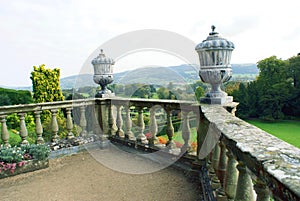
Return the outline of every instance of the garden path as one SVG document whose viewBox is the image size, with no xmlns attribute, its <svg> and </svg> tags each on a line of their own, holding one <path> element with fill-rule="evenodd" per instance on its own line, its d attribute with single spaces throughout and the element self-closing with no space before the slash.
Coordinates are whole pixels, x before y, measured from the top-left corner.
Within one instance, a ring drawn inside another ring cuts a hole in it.
<svg viewBox="0 0 300 201">
<path fill-rule="evenodd" d="M 104 166 L 92 157 L 90 153 L 86 151 L 75 155 L 67 156 L 50 160 L 50 164 L 49 168 L 7 178 L 0 180 L 0 201 L 12 200 L 16 201 L 21 200 L 27 201 L 28 200 L 32 201 L 41 200 L 46 201 L 55 200 L 64 201 L 77 200 L 86 201 L 90 200 L 97 201 L 162 201 L 187 201 L 200 200 L 200 196 L 197 185 L 188 181 L 182 172 L 172 167 L 168 167 L 153 173 L 141 174 L 128 174 L 113 170 Z M 143 160 L 137 160 L 142 167 L 151 166 L 153 162 L 146 162 Z M 123 160 L 118 160 L 121 164 L 124 159 L 124 161 L 132 160 L 123 156 Z"/>
</svg>

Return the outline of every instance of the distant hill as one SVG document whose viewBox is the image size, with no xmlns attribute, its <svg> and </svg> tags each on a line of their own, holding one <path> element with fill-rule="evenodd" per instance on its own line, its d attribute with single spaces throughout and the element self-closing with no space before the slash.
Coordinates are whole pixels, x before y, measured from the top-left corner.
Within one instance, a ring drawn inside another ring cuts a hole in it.
<svg viewBox="0 0 300 201">
<path fill-rule="evenodd" d="M 32 91 L 32 86 L 20 86 L 22 87 L 16 86 L 10 86 L 0 85 L 0 88 L 10 89 L 19 90 L 25 90 Z"/>
<path fill-rule="evenodd" d="M 190 65 L 184 64 L 184 65 L 164 67 L 154 67 L 144 68 L 128 71 L 117 73 L 114 74 L 114 83 L 123 84 L 140 83 L 161 85 L 165 85 L 169 83 L 169 82 L 173 82 L 174 84 L 189 83 L 199 80 L 199 66 L 195 65 Z M 60 83 L 62 89 L 67 89 L 78 88 L 86 86 L 98 86 L 94 83 L 92 74 L 82 74 L 61 78 Z M 255 75 L 258 75 L 259 71 L 256 64 L 249 63 L 251 64 L 232 64 L 233 78 L 235 78 L 235 75 L 241 76 L 242 75 L 254 75 L 251 77 L 255 77 Z M 21 90 L 32 90 L 32 86 L 24 87 L 18 87 L 0 86 L 0 87 Z"/>
<path fill-rule="evenodd" d="M 199 67 L 196 65 L 179 65 L 181 66 L 158 67 L 141 68 L 139 69 L 117 73 L 114 74 L 114 83 L 121 84 L 143 83 L 148 84 L 165 85 L 169 83 L 169 82 L 173 82 L 174 84 L 187 83 L 193 82 L 199 80 Z M 97 86 L 93 81 L 93 74 L 81 74 L 83 75 L 78 75 L 67 77 L 61 79 L 61 88 L 63 89 L 78 88 L 86 86 Z M 232 64 L 233 78 L 235 74 L 242 75 L 240 74 L 250 75 L 256 75 L 260 72 L 257 68 L 256 64 Z"/>
<path fill-rule="evenodd" d="M 248 63 L 250 64 L 232 64 L 232 67 L 233 75 L 236 74 L 254 74 L 258 75 L 259 74 L 259 70 L 256 65 L 257 64 Z"/>
</svg>

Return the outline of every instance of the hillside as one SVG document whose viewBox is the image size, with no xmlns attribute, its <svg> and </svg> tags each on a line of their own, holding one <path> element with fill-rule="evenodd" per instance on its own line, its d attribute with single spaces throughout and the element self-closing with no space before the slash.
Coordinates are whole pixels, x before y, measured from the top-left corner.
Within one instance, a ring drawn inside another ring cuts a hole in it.
<svg viewBox="0 0 300 201">
<path fill-rule="evenodd" d="M 190 65 L 184 64 L 184 65 L 164 67 L 159 67 L 143 68 L 130 71 L 126 71 L 119 73 L 114 73 L 114 83 L 122 84 L 141 83 L 150 84 L 165 85 L 171 82 L 179 84 L 184 83 L 190 83 L 199 80 L 199 67 L 196 65 Z M 82 74 L 61 78 L 60 83 L 62 89 L 67 89 L 78 88 L 86 86 L 98 86 L 94 83 L 92 74 Z M 233 80 L 245 80 L 240 78 L 243 77 L 248 79 L 246 80 L 253 80 L 259 72 L 255 64 L 232 64 L 233 76 Z M 2 86 L 0 87 L 21 90 L 32 90 L 32 86 L 24 87 L 18 87 Z"/>
<path fill-rule="evenodd" d="M 199 67 L 195 65 L 179 65 L 181 66 L 158 67 L 141 68 L 139 69 L 117 73 L 114 74 L 114 83 L 121 84 L 143 83 L 148 84 L 166 85 L 170 82 L 177 83 L 177 84 L 190 83 L 199 80 L 198 71 L 199 71 Z M 85 86 L 97 86 L 93 81 L 93 75 L 89 74 L 82 74 L 84 75 L 66 77 L 61 79 L 61 85 L 62 89 L 79 88 Z M 233 77 L 236 81 L 241 75 L 247 76 L 252 75 L 251 78 L 256 76 L 259 72 L 255 64 L 232 64 Z M 235 79 L 235 74 L 237 76 Z"/>
</svg>

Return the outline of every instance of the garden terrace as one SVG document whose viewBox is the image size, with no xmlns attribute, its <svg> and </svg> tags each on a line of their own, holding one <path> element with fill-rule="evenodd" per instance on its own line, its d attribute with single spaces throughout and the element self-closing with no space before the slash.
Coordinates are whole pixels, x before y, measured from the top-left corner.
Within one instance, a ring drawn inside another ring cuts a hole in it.
<svg viewBox="0 0 300 201">
<path fill-rule="evenodd" d="M 34 114 L 36 124 L 36 143 L 44 143 L 43 135 L 45 128 L 42 127 L 41 118 L 41 113 L 47 109 L 51 114 L 51 143 L 56 143 L 62 130 L 59 126 L 57 116 L 59 110 L 65 111 L 66 139 L 74 139 L 74 128 L 78 129 L 78 134 L 84 138 L 92 136 L 97 140 L 94 144 L 108 150 L 108 146 L 111 142 L 119 146 L 127 146 L 129 150 L 154 153 L 160 150 L 163 158 L 174 158 L 178 160 L 172 164 L 184 169 L 188 177 L 198 182 L 203 194 L 198 196 L 206 200 L 270 200 L 270 196 L 275 200 L 300 200 L 300 150 L 293 146 L 249 124 L 233 115 L 238 104 L 234 103 L 226 105 L 203 105 L 193 102 L 169 100 L 139 99 L 115 98 L 99 98 L 57 102 L 0 107 L 1 135 L 3 146 L 9 146 L 9 135 L 7 127 L 7 115 L 14 113 L 18 114 L 20 122 L 20 134 L 22 144 L 27 144 L 28 133 L 26 128 L 25 117 L 27 113 Z M 183 143 L 175 143 L 175 133 L 181 137 Z M 166 144 L 161 142 L 165 134 Z M 192 133 L 192 129 L 196 129 L 196 133 Z M 175 126 L 176 121 L 181 123 Z M 193 143 L 197 145 L 195 150 Z M 52 151 L 53 155 L 58 151 Z"/>
</svg>

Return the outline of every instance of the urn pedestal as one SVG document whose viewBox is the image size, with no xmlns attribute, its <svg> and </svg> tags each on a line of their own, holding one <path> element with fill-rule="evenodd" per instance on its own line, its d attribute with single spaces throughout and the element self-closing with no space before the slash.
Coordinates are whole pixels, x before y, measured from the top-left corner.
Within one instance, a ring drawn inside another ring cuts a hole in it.
<svg viewBox="0 0 300 201">
<path fill-rule="evenodd" d="M 95 58 L 91 62 L 94 68 L 94 74 L 93 79 L 95 83 L 100 85 L 102 87 L 101 88 L 97 93 L 95 96 L 97 98 L 105 98 L 115 96 L 115 94 L 110 91 L 107 87 L 107 85 L 113 82 L 113 70 L 114 60 L 110 58 L 105 56 L 102 49 L 101 48 L 101 53 Z"/>
<path fill-rule="evenodd" d="M 233 101 L 233 97 L 227 95 L 227 93 L 221 90 L 221 84 L 230 80 L 232 76 L 232 71 L 230 63 L 231 55 L 234 48 L 234 44 L 226 39 L 219 37 L 218 33 L 214 31 L 216 26 L 212 26 L 212 30 L 206 40 L 196 46 L 195 50 L 196 50 L 199 56 L 200 64 L 199 76 L 203 82 L 210 84 L 211 88 L 209 92 L 206 93 L 205 97 L 201 98 L 200 101 L 201 103 L 214 104 L 224 104 L 229 103 Z"/>
</svg>

